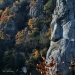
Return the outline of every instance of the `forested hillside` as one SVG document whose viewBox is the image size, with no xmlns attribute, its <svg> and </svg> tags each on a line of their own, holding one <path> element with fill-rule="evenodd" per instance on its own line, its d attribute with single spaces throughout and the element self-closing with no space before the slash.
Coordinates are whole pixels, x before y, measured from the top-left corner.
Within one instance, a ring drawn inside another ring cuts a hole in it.
<svg viewBox="0 0 75 75">
<path fill-rule="evenodd" d="M 46 54 L 47 51 L 50 45 L 50 23 L 52 19 L 52 14 L 53 10 L 55 7 L 55 0 L 0 0 L 0 75 L 5 75 L 7 73 L 9 75 L 7 72 L 10 72 L 10 75 L 22 75 L 20 74 L 27 75 L 40 75 L 40 74 L 44 75 L 46 73 L 45 70 L 42 69 L 42 67 L 37 66 L 44 62 Z M 27 72 L 26 73 L 23 69 L 25 66 L 27 70 Z M 39 70 L 37 69 L 41 69 L 41 71 Z"/>
</svg>

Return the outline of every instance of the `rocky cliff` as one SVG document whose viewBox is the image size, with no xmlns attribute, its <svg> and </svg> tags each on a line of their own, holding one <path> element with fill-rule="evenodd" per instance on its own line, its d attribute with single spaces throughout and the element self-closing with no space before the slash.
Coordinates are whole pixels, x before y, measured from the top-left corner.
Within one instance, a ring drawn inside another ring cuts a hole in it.
<svg viewBox="0 0 75 75">
<path fill-rule="evenodd" d="M 46 59 L 47 67 L 49 70 L 50 75 L 75 75 L 75 71 L 74 73 L 75 67 L 74 68 L 75 64 L 75 0 L 57 0 L 56 3 L 56 9 L 55 7 L 54 12 L 52 16 L 52 21 L 50 25 L 51 27 L 51 40 L 50 47 L 47 53 Z"/>
<path fill-rule="evenodd" d="M 35 0 L 37 1 L 32 1 L 30 4 L 30 9 L 29 14 L 32 18 L 35 17 L 41 16 L 43 13 L 43 2 L 40 0 Z"/>
</svg>

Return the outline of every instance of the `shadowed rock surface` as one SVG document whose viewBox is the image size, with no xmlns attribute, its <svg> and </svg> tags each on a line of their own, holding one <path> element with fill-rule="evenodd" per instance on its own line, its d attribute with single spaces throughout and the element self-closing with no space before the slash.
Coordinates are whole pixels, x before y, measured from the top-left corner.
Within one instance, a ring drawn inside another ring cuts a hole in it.
<svg viewBox="0 0 75 75">
<path fill-rule="evenodd" d="M 29 14 L 33 19 L 33 17 L 37 17 L 43 15 L 43 2 L 40 0 L 36 0 L 36 2 L 32 1 L 30 4 L 30 9 Z"/>
</svg>

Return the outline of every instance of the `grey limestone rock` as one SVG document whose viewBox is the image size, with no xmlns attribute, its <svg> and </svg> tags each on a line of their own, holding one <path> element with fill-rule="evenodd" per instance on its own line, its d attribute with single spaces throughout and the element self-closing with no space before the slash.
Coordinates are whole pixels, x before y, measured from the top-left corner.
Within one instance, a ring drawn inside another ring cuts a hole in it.
<svg viewBox="0 0 75 75">
<path fill-rule="evenodd" d="M 35 17 L 41 16 L 43 13 L 43 4 L 42 0 L 36 0 L 36 2 L 32 2 L 31 1 L 30 6 L 31 4 L 29 14 L 32 18 Z"/>
<path fill-rule="evenodd" d="M 75 0 L 57 0 L 56 3 L 56 8 L 54 10 L 54 14 L 53 12 L 52 18 L 53 18 L 50 27 L 51 25 L 51 40 L 50 47 L 47 53 L 46 57 L 47 67 L 49 70 L 50 75 L 75 75 L 75 66 L 74 68 L 75 64 Z"/>
</svg>

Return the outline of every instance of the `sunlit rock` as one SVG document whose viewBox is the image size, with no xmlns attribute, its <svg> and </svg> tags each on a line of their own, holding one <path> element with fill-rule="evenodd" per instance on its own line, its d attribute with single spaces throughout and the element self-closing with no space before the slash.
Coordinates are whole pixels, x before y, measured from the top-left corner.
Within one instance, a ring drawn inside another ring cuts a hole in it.
<svg viewBox="0 0 75 75">
<path fill-rule="evenodd" d="M 73 71 L 75 70 L 73 66 L 75 65 L 75 0 L 57 0 L 56 3 L 56 7 L 52 16 L 52 21 L 50 27 L 51 25 L 51 41 L 49 50 L 48 50 L 46 58 L 47 66 L 49 65 L 48 70 L 49 68 L 49 73 L 52 75 L 75 75 L 75 73 Z M 56 63 L 55 65 L 51 67 L 52 63 L 53 64 Z"/>
</svg>

